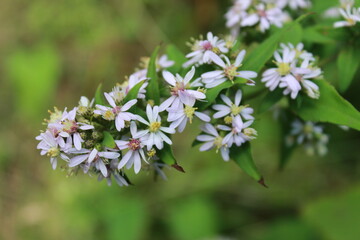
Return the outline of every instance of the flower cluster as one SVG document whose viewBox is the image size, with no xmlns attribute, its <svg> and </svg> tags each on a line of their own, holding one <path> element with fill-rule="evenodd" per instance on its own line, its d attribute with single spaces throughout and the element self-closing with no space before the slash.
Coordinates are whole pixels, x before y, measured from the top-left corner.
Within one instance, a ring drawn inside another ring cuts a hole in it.
<svg viewBox="0 0 360 240">
<path fill-rule="evenodd" d="M 281 28 L 285 22 L 291 20 L 290 14 L 288 13 L 287 8 L 288 7 L 293 10 L 307 8 L 310 6 L 310 2 L 307 0 L 262 0 L 258 1 L 252 0 L 235 0 L 233 5 L 225 15 L 227 21 L 226 26 L 231 29 L 233 35 L 238 35 L 240 28 L 247 27 L 255 27 L 262 32 L 264 32 L 269 29 L 271 25 Z"/>
<path fill-rule="evenodd" d="M 303 145 L 307 154 L 312 155 L 317 154 L 321 156 L 325 155 L 327 152 L 327 144 L 329 140 L 329 136 L 323 132 L 323 127 L 312 122 L 308 121 L 304 122 L 299 120 L 295 120 L 292 124 L 292 128 L 290 134 L 286 137 L 286 142 L 288 146 L 292 146 L 296 144 L 299 145 Z"/>
<path fill-rule="evenodd" d="M 341 7 L 337 9 L 341 16 L 344 20 L 338 21 L 334 23 L 334 27 L 336 28 L 345 27 L 350 27 L 355 26 L 359 21 L 360 23 L 360 7 L 358 8 L 354 7 L 354 1 L 345 0 L 347 1 L 342 0 L 341 3 Z"/>
<path fill-rule="evenodd" d="M 276 67 L 266 70 L 262 75 L 261 81 L 264 82 L 266 87 L 272 91 L 279 87 L 284 89 L 282 94 L 286 95 L 290 94 L 291 98 L 294 99 L 297 97 L 299 92 L 303 90 L 309 97 L 316 99 L 320 97 L 319 88 L 313 81 L 321 76 L 321 69 L 316 66 L 316 61 L 312 54 L 303 49 L 304 45 L 300 42 L 296 47 L 291 44 L 281 44 L 281 49 L 275 52 L 274 55 Z"/>
</svg>

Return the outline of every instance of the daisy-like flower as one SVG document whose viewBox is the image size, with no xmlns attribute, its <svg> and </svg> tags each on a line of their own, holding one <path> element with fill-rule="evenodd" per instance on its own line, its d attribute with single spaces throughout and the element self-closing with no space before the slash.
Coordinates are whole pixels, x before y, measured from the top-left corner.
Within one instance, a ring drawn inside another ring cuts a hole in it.
<svg viewBox="0 0 360 240">
<path fill-rule="evenodd" d="M 277 0 L 276 3 L 277 6 L 281 8 L 288 6 L 292 9 L 294 10 L 301 9 L 305 9 L 310 7 L 311 6 L 311 2 L 308 0 Z"/>
<path fill-rule="evenodd" d="M 205 88 L 212 88 L 217 86 L 228 80 L 232 82 L 236 76 L 237 77 L 243 78 L 248 80 L 248 85 L 254 85 L 255 82 L 251 79 L 257 77 L 257 73 L 253 71 L 244 71 L 246 70 L 239 71 L 237 69 L 241 67 L 246 51 L 242 50 L 238 55 L 234 63 L 231 63 L 229 59 L 225 56 L 223 56 L 225 63 L 221 58 L 215 54 L 211 52 L 208 53 L 209 58 L 217 65 L 223 69 L 208 72 L 201 75 L 202 80 L 205 84 Z"/>
<path fill-rule="evenodd" d="M 64 141 L 62 137 L 60 136 L 54 137 L 53 133 L 49 131 L 45 131 L 47 132 L 42 133 L 38 136 L 35 139 L 40 141 L 36 148 L 41 150 L 40 154 L 42 155 L 46 155 L 50 158 L 50 162 L 52 166 L 53 169 L 55 170 L 57 166 L 57 160 L 59 157 L 64 160 L 68 161 L 69 159 L 67 155 L 63 152 L 67 152 L 68 149 L 72 147 L 72 145 L 71 138 L 68 138 L 66 144 Z"/>
<path fill-rule="evenodd" d="M 274 25 L 280 28 L 282 27 L 284 22 L 289 19 L 289 16 L 285 13 L 280 8 L 272 6 L 270 7 L 267 6 L 263 3 L 261 3 L 255 6 L 255 12 L 246 16 L 244 16 L 242 21 L 241 22 L 241 26 L 253 26 L 259 23 L 259 27 L 261 32 L 265 32 L 266 30 L 270 28 L 270 25 Z"/>
<path fill-rule="evenodd" d="M 221 155 L 224 161 L 229 161 L 229 150 L 223 143 L 223 139 L 219 134 L 215 127 L 212 125 L 208 123 L 204 124 L 206 125 L 201 126 L 202 133 L 203 132 L 207 134 L 202 134 L 198 136 L 197 136 L 196 140 L 200 141 L 201 142 L 206 142 L 200 147 L 199 151 L 207 151 L 211 149 L 216 148 L 217 153 L 220 149 Z"/>
<path fill-rule="evenodd" d="M 125 127 L 125 121 L 128 121 L 136 119 L 136 115 L 133 114 L 129 112 L 127 112 L 131 107 L 137 103 L 137 100 L 135 99 L 129 101 L 122 106 L 118 106 L 115 102 L 113 98 L 107 93 L 104 93 L 105 97 L 110 105 L 111 107 L 104 106 L 100 105 L 96 105 L 97 110 L 94 110 L 94 113 L 100 115 L 106 120 L 110 121 L 115 120 L 115 125 L 117 130 L 120 131 Z"/>
<path fill-rule="evenodd" d="M 247 10 L 250 6 L 252 4 L 252 0 L 236 0 L 233 5 L 225 15 L 226 21 L 226 27 L 234 29 L 239 27 L 242 19 L 247 15 Z"/>
<path fill-rule="evenodd" d="M 166 82 L 168 82 L 171 86 L 170 88 L 171 92 L 171 96 L 160 105 L 160 111 L 164 111 L 166 109 L 170 106 L 174 108 L 179 108 L 181 103 L 189 106 L 193 106 L 196 100 L 206 99 L 206 95 L 202 92 L 198 90 L 193 90 L 189 88 L 200 86 L 199 80 L 191 81 L 194 76 L 195 72 L 195 68 L 193 66 L 192 69 L 186 74 L 184 78 L 177 74 L 175 76 L 171 73 L 167 71 L 163 71 L 163 76 Z"/>
<path fill-rule="evenodd" d="M 81 115 L 83 115 L 87 113 L 89 113 L 90 109 L 93 107 L 95 98 L 90 101 L 87 97 L 83 96 L 80 99 L 78 108 L 77 109 L 77 113 Z"/>
<path fill-rule="evenodd" d="M 173 122 L 170 124 L 170 128 L 178 128 L 178 132 L 183 132 L 186 126 L 187 122 L 190 122 L 191 125 L 194 115 L 204 122 L 210 122 L 211 118 L 207 115 L 203 113 L 197 111 L 196 112 L 197 108 L 186 105 L 185 106 L 181 104 L 181 108 L 170 108 L 167 110 L 169 113 L 168 118 L 168 122 Z"/>
<path fill-rule="evenodd" d="M 230 50 L 226 47 L 226 43 L 224 40 L 220 39 L 216 36 L 215 36 L 210 32 L 208 32 L 206 40 L 195 40 L 193 44 L 189 44 L 192 50 L 192 52 L 186 55 L 186 58 L 190 58 L 190 60 L 184 63 L 183 66 L 185 68 L 195 64 L 201 64 L 209 62 L 209 57 L 208 59 L 206 53 L 211 52 L 215 53 L 216 54 L 226 53 Z"/>
<path fill-rule="evenodd" d="M 143 149 L 144 145 L 141 140 L 142 134 L 144 135 L 144 132 L 140 133 L 141 134 L 138 133 L 136 123 L 132 121 L 130 126 L 130 130 L 132 138 L 126 141 L 122 140 L 116 140 L 115 142 L 119 149 L 122 150 L 128 149 L 127 153 L 123 156 L 117 167 L 120 169 L 124 167 L 126 165 L 127 169 L 132 168 L 130 167 L 134 166 L 134 170 L 136 174 L 140 171 L 141 167 L 141 160 L 143 160 L 147 163 L 148 163 L 146 159 L 145 154 Z"/>
<path fill-rule="evenodd" d="M 339 13 L 339 8 L 347 9 L 348 7 L 348 5 L 351 9 L 354 5 L 354 0 L 340 0 L 340 5 L 338 6 L 332 7 L 325 11 L 326 12 L 322 15 L 326 18 L 336 18 L 341 16 L 340 11 Z"/>
<path fill-rule="evenodd" d="M 237 126 L 242 126 L 243 123 L 242 118 L 246 120 L 252 120 L 255 118 L 250 114 L 253 114 L 253 108 L 248 107 L 248 105 L 240 105 L 242 96 L 242 94 L 241 90 L 238 90 L 235 95 L 235 99 L 234 103 L 226 96 L 222 94 L 220 96 L 223 101 L 226 105 L 221 104 L 217 104 L 213 105 L 213 109 L 217 111 L 213 116 L 216 119 L 220 118 L 225 117 L 225 123 L 230 124 L 234 122 Z"/>
<path fill-rule="evenodd" d="M 282 48 L 281 52 L 282 52 L 287 48 L 291 50 L 289 51 L 295 51 L 295 58 L 300 58 L 298 59 L 304 60 L 315 61 L 315 59 L 312 53 L 308 52 L 305 50 L 304 49 L 304 44 L 302 43 L 298 43 L 295 47 L 294 45 L 290 43 L 284 44 L 285 43 L 280 43 L 281 48 Z"/>
<path fill-rule="evenodd" d="M 76 155 L 69 160 L 69 167 L 75 167 L 85 162 L 86 160 L 86 169 L 88 169 L 90 165 L 94 165 L 96 169 L 100 171 L 103 175 L 105 177 L 109 176 L 108 175 L 108 170 L 104 162 L 108 162 L 109 159 L 118 159 L 120 156 L 120 154 L 116 152 L 108 151 L 99 151 L 99 150 L 95 148 L 91 150 L 87 149 L 75 150 L 70 150 L 69 152 Z"/>
<path fill-rule="evenodd" d="M 140 139 L 142 143 L 147 146 L 147 147 L 148 152 L 154 145 L 159 149 L 163 149 L 163 144 L 164 140 L 167 144 L 171 145 L 172 143 L 171 139 L 166 135 L 163 133 L 173 134 L 175 133 L 175 129 L 161 126 L 161 119 L 159 115 L 159 107 L 154 105 L 153 109 L 149 103 L 146 108 L 146 112 L 148 120 L 146 120 L 139 116 L 138 115 L 137 120 L 144 124 L 148 126 L 148 129 L 140 131 L 139 130 L 139 134 L 143 137 Z"/>
<path fill-rule="evenodd" d="M 350 8 L 352 7 L 349 5 L 347 5 L 346 9 L 340 8 L 339 11 L 342 16 L 345 20 L 339 21 L 334 23 L 334 27 L 336 28 L 345 27 L 350 27 L 356 25 L 357 22 L 360 22 L 360 8 L 356 9 L 355 7 Z"/>
<path fill-rule="evenodd" d="M 315 124 L 315 123 L 309 121 L 303 122 L 299 120 L 295 120 L 292 124 L 292 128 L 290 134 L 286 137 L 286 142 L 289 147 L 295 144 L 302 145 L 305 147 L 307 154 L 312 155 L 316 153 L 323 157 L 327 152 L 327 144 L 329 140 L 329 136 L 323 132 L 323 127 Z"/>
<path fill-rule="evenodd" d="M 76 121 L 76 118 L 77 108 L 75 108 L 69 112 L 66 111 L 66 109 L 64 110 L 61 121 L 60 122 L 50 123 L 48 127 L 50 129 L 52 129 L 52 131 L 56 131 L 58 132 L 54 135 L 59 135 L 66 138 L 72 137 L 73 142 L 76 149 L 79 150 L 81 149 L 82 142 L 84 142 L 80 135 L 79 130 L 87 130 L 94 129 L 94 126 L 85 123 L 79 122 Z"/>
<path fill-rule="evenodd" d="M 249 141 L 255 139 L 257 135 L 257 131 L 254 129 L 249 127 L 253 122 L 253 120 L 250 120 L 246 122 L 240 125 L 239 125 L 235 122 L 233 122 L 232 127 L 227 126 L 223 125 L 219 125 L 218 128 L 221 130 L 230 132 L 223 138 L 222 144 L 223 144 L 229 148 L 235 143 L 236 146 L 240 146 L 247 141 Z"/>
</svg>

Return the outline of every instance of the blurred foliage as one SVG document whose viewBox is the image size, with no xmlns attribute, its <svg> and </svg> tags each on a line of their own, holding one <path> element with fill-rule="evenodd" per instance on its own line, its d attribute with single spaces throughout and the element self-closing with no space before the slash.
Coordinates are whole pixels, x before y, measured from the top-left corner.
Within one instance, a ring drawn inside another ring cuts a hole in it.
<svg viewBox="0 0 360 240">
<path fill-rule="evenodd" d="M 330 153 L 324 158 L 306 157 L 300 148 L 295 151 L 293 159 L 282 173 L 277 170 L 278 157 L 275 150 L 281 141 L 279 124 L 267 115 L 259 115 L 256 128 L 260 134 L 253 147 L 252 152 L 270 187 L 266 189 L 255 183 L 232 163 L 225 163 L 211 152 L 202 154 L 187 141 L 197 134 L 197 126 L 175 137 L 176 147 L 174 151 L 178 161 L 185 169 L 185 174 L 172 170 L 166 170 L 169 181 L 153 181 L 147 176 L 136 178 L 135 186 L 127 188 L 107 187 L 105 182 L 97 183 L 95 179 L 82 176 L 65 178 L 66 172 L 60 170 L 52 171 L 47 159 L 39 156 L 34 138 L 39 132 L 41 119 L 47 117 L 46 110 L 55 105 L 61 108 L 75 105 L 81 95 L 92 96 L 99 82 L 103 82 L 104 91 L 124 79 L 125 75 L 132 73 L 141 56 L 148 56 L 159 43 L 171 43 L 182 51 L 186 51 L 185 41 L 211 30 L 217 33 L 225 33 L 223 15 L 232 1 L 208 0 L 121 0 L 71 0 L 48 1 L 44 0 L 1 0 L 0 5 L 0 95 L 1 99 L 0 110 L 3 116 L 0 120 L 0 239 L 226 239 L 305 240 L 312 239 L 337 240 L 358 239 L 360 235 L 358 227 L 360 207 L 359 187 L 357 183 L 360 171 L 358 147 L 360 143 L 359 133 L 354 131 L 344 132 L 337 127 L 326 127 L 331 134 Z M 343 94 L 359 109 L 360 101 L 358 91 L 360 83 L 358 73 L 351 86 Z M 324 62 L 325 78 L 336 84 L 338 78 L 336 64 Z M 312 11 L 319 12 L 334 4 L 337 0 L 325 1 L 316 0 Z M 322 47 L 323 53 L 331 58 L 335 42 Z M 313 39 L 314 28 L 302 33 Z M 327 42 L 327 38 L 319 38 L 319 44 Z"/>
</svg>

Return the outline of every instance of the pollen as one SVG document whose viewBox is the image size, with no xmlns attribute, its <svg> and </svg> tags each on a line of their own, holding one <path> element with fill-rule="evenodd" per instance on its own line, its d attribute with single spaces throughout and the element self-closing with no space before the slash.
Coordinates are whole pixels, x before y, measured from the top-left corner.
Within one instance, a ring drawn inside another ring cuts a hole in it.
<svg viewBox="0 0 360 240">
<path fill-rule="evenodd" d="M 231 114 L 233 115 L 237 115 L 241 113 L 242 111 L 243 110 L 247 107 L 249 106 L 247 105 L 236 106 L 235 104 L 232 104 L 231 108 L 230 111 L 231 109 Z"/>
<path fill-rule="evenodd" d="M 53 147 L 48 150 L 46 155 L 49 157 L 56 157 L 60 155 L 60 150 L 58 148 L 54 147 Z"/>
<path fill-rule="evenodd" d="M 279 63 L 277 64 L 278 66 L 278 70 L 277 68 L 278 73 L 282 76 L 284 76 L 290 73 L 291 68 L 289 64 L 290 63 Z"/>
<path fill-rule="evenodd" d="M 131 139 L 128 144 L 129 149 L 132 149 L 130 150 L 135 151 L 141 148 L 141 144 L 140 140 L 136 139 Z"/>
<path fill-rule="evenodd" d="M 224 122 L 227 124 L 231 124 L 233 119 L 231 116 L 227 116 L 224 118 Z"/>
<path fill-rule="evenodd" d="M 110 109 L 106 111 L 103 113 L 103 118 L 106 120 L 111 121 L 109 120 L 114 120 L 115 118 L 115 113 Z"/>
<path fill-rule="evenodd" d="M 150 123 L 150 124 L 149 128 L 150 132 L 156 132 L 160 129 L 161 125 L 161 122 L 154 122 Z"/>
<path fill-rule="evenodd" d="M 236 67 L 233 65 L 230 66 L 224 69 L 225 76 L 232 81 L 233 81 L 233 80 L 238 73 L 237 72 L 237 68 L 239 67 Z"/>
<path fill-rule="evenodd" d="M 150 157 L 154 157 L 156 153 L 156 151 L 153 147 L 151 150 L 147 151 L 147 156 Z"/>
<path fill-rule="evenodd" d="M 62 122 L 63 128 L 62 130 L 68 133 L 73 133 L 77 131 L 78 127 L 77 123 L 74 121 L 66 120 Z"/>
<path fill-rule="evenodd" d="M 186 105 L 184 109 L 184 112 L 187 118 L 189 118 L 189 122 L 192 123 L 193 116 L 195 112 L 197 109 L 198 108 L 189 107 L 191 106 Z"/>
</svg>

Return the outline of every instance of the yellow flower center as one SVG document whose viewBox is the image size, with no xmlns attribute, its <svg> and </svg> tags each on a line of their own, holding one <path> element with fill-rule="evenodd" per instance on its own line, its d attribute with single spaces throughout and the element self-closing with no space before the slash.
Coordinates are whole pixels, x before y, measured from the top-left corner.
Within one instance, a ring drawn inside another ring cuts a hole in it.
<svg viewBox="0 0 360 240">
<path fill-rule="evenodd" d="M 309 134 L 307 133 L 312 133 L 313 131 L 313 126 L 310 124 L 305 124 L 303 131 L 304 133 Z"/>
<path fill-rule="evenodd" d="M 356 22 L 355 20 L 351 18 L 348 18 L 346 19 L 349 24 L 353 26 L 354 24 L 355 26 Z"/>
<path fill-rule="evenodd" d="M 236 67 L 233 65 L 230 66 L 224 69 L 225 76 L 230 80 L 233 81 L 233 80 L 237 74 L 237 68 L 239 67 Z"/>
<path fill-rule="evenodd" d="M 156 151 L 153 147 L 151 150 L 147 152 L 148 157 L 154 157 L 156 153 Z"/>
<path fill-rule="evenodd" d="M 58 148 L 54 147 L 50 148 L 47 152 L 47 156 L 50 157 L 56 157 L 60 154 L 60 150 Z"/>
<path fill-rule="evenodd" d="M 151 124 L 150 122 L 149 131 L 152 132 L 156 132 L 160 129 L 161 125 L 161 122 L 152 122 Z"/>
<path fill-rule="evenodd" d="M 222 147 L 224 145 L 222 144 L 223 138 L 220 136 L 216 137 L 214 140 L 214 144 L 217 148 L 218 149 Z"/>
<path fill-rule="evenodd" d="M 243 109 L 244 109 L 249 105 L 245 105 L 237 106 L 234 104 L 232 104 L 231 109 L 231 113 L 232 115 L 236 115 L 240 114 Z"/>
<path fill-rule="evenodd" d="M 195 110 L 197 110 L 197 108 L 189 107 L 191 106 L 186 105 L 184 109 L 184 112 L 187 117 L 188 119 L 189 117 L 189 122 L 192 123 L 192 121 Z"/>
<path fill-rule="evenodd" d="M 291 68 L 289 64 L 290 63 L 278 63 L 277 66 L 278 64 L 278 68 L 277 70 L 280 75 L 284 76 L 290 73 Z"/>
<path fill-rule="evenodd" d="M 227 124 L 231 124 L 233 119 L 231 116 L 227 116 L 224 118 L 224 122 Z"/>
<path fill-rule="evenodd" d="M 105 111 L 103 115 L 103 118 L 106 120 L 110 121 L 115 119 L 115 113 L 110 109 L 106 111 Z"/>
</svg>

